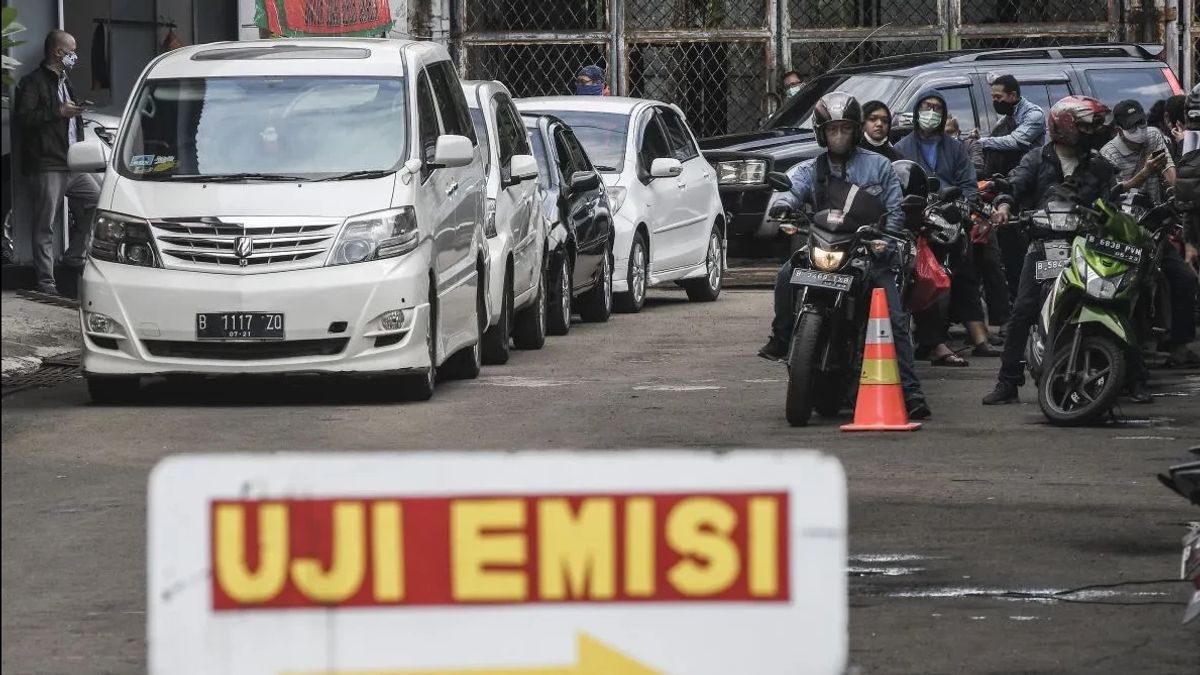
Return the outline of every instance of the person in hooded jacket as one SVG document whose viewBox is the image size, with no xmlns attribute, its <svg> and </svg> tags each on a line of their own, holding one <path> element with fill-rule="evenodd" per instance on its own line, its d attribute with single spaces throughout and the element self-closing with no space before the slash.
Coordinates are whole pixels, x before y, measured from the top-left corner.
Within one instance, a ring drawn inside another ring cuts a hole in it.
<svg viewBox="0 0 1200 675">
<path fill-rule="evenodd" d="M 890 140 L 892 114 L 887 105 L 880 101 L 874 100 L 863 104 L 864 126 L 864 139 L 865 143 L 862 148 L 884 156 L 891 161 L 898 161 L 904 158 L 896 149 Z"/>
<path fill-rule="evenodd" d="M 977 179 L 974 166 L 962 142 L 945 135 L 945 129 L 948 118 L 947 105 L 943 96 L 934 89 L 920 94 L 913 111 L 915 131 L 896 144 L 896 149 L 904 158 L 918 163 L 932 176 L 936 176 L 941 182 L 943 187 L 956 186 L 962 189 L 964 197 L 971 198 L 977 194 Z"/>
<path fill-rule="evenodd" d="M 578 72 L 573 83 L 573 90 L 576 95 L 610 96 L 611 92 L 605 83 L 604 70 L 596 65 L 584 65 Z"/>
</svg>

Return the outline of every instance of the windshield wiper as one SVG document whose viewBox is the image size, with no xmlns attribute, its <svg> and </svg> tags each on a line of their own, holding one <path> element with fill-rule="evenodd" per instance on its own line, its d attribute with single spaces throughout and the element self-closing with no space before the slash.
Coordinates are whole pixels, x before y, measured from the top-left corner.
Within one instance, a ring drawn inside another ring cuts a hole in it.
<svg viewBox="0 0 1200 675">
<path fill-rule="evenodd" d="M 619 170 L 614 167 L 607 166 L 601 165 L 595 165 L 592 167 L 598 171 L 607 172 L 615 172 Z"/>
<path fill-rule="evenodd" d="M 164 179 L 192 182 L 231 182 L 251 180 L 286 182 L 307 181 L 311 179 L 303 177 L 278 174 L 250 173 L 235 173 L 233 174 L 186 174 L 182 175 L 176 174 L 168 174 Z"/>
<path fill-rule="evenodd" d="M 388 169 L 389 170 L 359 170 L 318 179 L 317 182 L 361 179 L 380 178 L 393 174 L 396 171 Z"/>
</svg>

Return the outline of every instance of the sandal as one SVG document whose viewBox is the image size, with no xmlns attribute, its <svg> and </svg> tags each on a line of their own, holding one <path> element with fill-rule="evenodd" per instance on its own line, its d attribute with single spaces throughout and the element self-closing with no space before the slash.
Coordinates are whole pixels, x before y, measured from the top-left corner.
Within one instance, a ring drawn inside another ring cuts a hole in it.
<svg viewBox="0 0 1200 675">
<path fill-rule="evenodd" d="M 969 362 L 956 354 L 950 353 L 931 360 L 931 365 L 937 367 L 954 367 L 956 368 L 969 366 Z"/>
</svg>

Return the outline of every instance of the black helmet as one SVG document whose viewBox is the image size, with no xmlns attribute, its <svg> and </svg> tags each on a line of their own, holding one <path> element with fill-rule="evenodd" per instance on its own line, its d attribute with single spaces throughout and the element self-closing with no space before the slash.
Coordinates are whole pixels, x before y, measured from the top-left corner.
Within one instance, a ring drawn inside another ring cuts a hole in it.
<svg viewBox="0 0 1200 675">
<path fill-rule="evenodd" d="M 904 197 L 916 195 L 925 198 L 928 193 L 928 180 L 926 171 L 917 163 L 910 160 L 899 160 L 892 163 L 893 170 L 899 180 Z"/>
<path fill-rule="evenodd" d="M 838 121 L 851 121 L 856 127 L 852 135 L 856 145 L 862 134 L 863 119 L 862 108 L 858 100 L 852 95 L 837 90 L 821 97 L 815 105 L 813 119 L 815 128 L 816 138 L 821 148 L 827 147 L 827 142 L 824 126 L 828 123 Z"/>
</svg>

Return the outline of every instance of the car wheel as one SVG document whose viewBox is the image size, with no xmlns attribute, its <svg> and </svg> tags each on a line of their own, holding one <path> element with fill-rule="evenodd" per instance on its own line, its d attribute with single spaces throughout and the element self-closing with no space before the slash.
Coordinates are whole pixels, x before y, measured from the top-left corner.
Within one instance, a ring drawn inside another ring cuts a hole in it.
<svg viewBox="0 0 1200 675">
<path fill-rule="evenodd" d="M 94 403 L 104 405 L 118 405 L 132 403 L 137 399 L 140 389 L 140 377 L 87 376 L 87 386 L 90 397 Z"/>
<path fill-rule="evenodd" d="M 539 280 L 536 298 L 533 305 L 522 310 L 517 314 L 513 335 L 514 344 L 518 349 L 529 350 L 541 349 L 544 345 L 547 332 L 547 287 L 548 283 L 546 266 L 543 264 L 543 270 Z"/>
<path fill-rule="evenodd" d="M 721 293 L 723 282 L 723 243 L 719 229 L 715 225 L 709 238 L 706 256 L 706 277 L 686 280 L 683 285 L 687 293 L 689 300 L 696 302 L 711 302 L 716 300 Z"/>
<path fill-rule="evenodd" d="M 473 344 L 458 351 L 445 365 L 448 376 L 455 379 L 476 379 L 480 373 L 482 365 L 482 343 L 487 321 L 486 316 L 486 307 L 482 282 L 483 274 L 482 268 L 479 273 L 480 284 L 477 286 L 476 317 L 479 338 Z"/>
<path fill-rule="evenodd" d="M 644 306 L 648 281 L 648 261 L 647 250 L 644 235 L 638 232 L 635 237 L 630 250 L 629 264 L 627 275 L 629 291 L 617 295 L 615 302 L 617 311 L 625 313 L 636 313 L 641 311 Z"/>
<path fill-rule="evenodd" d="M 426 344 L 430 366 L 424 372 L 414 375 L 406 376 L 402 386 L 402 392 L 405 399 L 413 401 L 428 401 L 435 393 L 437 374 L 436 352 L 437 336 L 437 309 L 435 295 L 435 291 L 431 286 L 429 301 L 429 309 L 427 313 Z"/>
<path fill-rule="evenodd" d="M 556 256 L 555 270 L 552 276 L 548 301 L 547 331 L 550 335 L 562 336 L 569 333 L 571 322 L 572 304 L 571 266 L 565 247 Z"/>
<path fill-rule="evenodd" d="M 601 323 L 608 321 L 611 315 L 613 302 L 612 285 L 612 251 L 606 248 L 603 255 L 599 272 L 600 278 L 596 286 L 581 298 L 582 302 L 580 313 L 584 321 Z"/>
<path fill-rule="evenodd" d="M 500 318 L 496 325 L 488 329 L 484 334 L 482 355 L 483 363 L 490 365 L 502 365 L 508 362 L 510 355 L 510 347 L 513 299 L 512 281 L 510 275 L 506 272 L 504 282 L 504 290 L 502 296 L 502 305 Z"/>
</svg>

